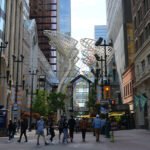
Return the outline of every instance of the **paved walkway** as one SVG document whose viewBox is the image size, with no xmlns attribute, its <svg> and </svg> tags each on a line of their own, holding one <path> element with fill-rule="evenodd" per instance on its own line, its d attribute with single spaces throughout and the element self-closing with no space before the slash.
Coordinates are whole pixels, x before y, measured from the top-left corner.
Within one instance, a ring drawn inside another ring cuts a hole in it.
<svg viewBox="0 0 150 150">
<path fill-rule="evenodd" d="M 0 137 L 0 150 L 2 149 L 13 150 L 32 150 L 36 149 L 49 150 L 49 149 L 56 150 L 75 150 L 73 149 L 79 150 L 77 149 L 84 150 L 150 150 L 150 131 L 139 129 L 141 130 L 128 130 L 116 131 L 115 134 L 115 141 L 114 143 L 110 142 L 110 139 L 105 138 L 102 134 L 100 140 L 100 141 L 98 144 L 95 140 L 95 138 L 92 133 L 87 133 L 87 135 L 86 142 L 82 143 L 81 133 L 75 133 L 74 138 L 74 142 L 72 143 L 65 144 L 59 143 L 58 139 L 58 135 L 56 131 L 56 135 L 54 139 L 54 143 L 47 146 L 45 146 L 42 137 L 40 140 L 40 146 L 36 146 L 36 138 L 35 131 L 29 132 L 28 133 L 28 143 L 26 143 L 24 142 L 24 138 L 23 136 L 22 141 L 23 142 L 19 143 L 17 141 L 19 137 L 19 134 L 15 136 L 15 139 L 10 142 L 8 142 L 8 138 L 6 137 Z M 48 142 L 49 140 L 49 136 L 46 136 L 47 140 Z"/>
</svg>

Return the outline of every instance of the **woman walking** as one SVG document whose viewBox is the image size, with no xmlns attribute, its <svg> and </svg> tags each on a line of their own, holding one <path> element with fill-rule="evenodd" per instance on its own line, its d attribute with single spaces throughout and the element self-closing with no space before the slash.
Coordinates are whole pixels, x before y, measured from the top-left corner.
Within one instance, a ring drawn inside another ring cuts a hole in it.
<svg viewBox="0 0 150 150">
<path fill-rule="evenodd" d="M 37 145 L 41 145 L 39 143 L 39 137 L 42 136 L 44 141 L 45 145 L 49 145 L 48 144 L 46 141 L 44 133 L 45 123 L 43 119 L 43 115 L 42 117 L 41 115 L 40 120 L 39 119 L 36 126 L 37 130 L 36 132 L 38 136 L 37 137 Z"/>
<path fill-rule="evenodd" d="M 88 125 L 86 118 L 83 118 L 80 122 L 80 127 L 82 135 L 82 139 L 84 143 L 85 142 L 86 134 L 86 132 Z"/>
</svg>

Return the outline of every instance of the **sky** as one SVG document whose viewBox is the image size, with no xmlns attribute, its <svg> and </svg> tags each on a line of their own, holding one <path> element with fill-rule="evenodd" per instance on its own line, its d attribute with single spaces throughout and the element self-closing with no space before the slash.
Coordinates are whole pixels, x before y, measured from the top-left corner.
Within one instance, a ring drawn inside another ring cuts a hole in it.
<svg viewBox="0 0 150 150">
<path fill-rule="evenodd" d="M 71 36 L 77 40 L 79 40 L 82 38 L 94 38 L 94 25 L 105 25 L 106 23 L 106 6 L 105 1 L 107 0 L 71 0 L 71 32 L 72 32 Z"/>
<path fill-rule="evenodd" d="M 71 37 L 75 39 L 79 42 L 81 38 L 89 38 L 94 39 L 94 25 L 106 25 L 106 0 L 71 0 Z M 85 70 L 88 70 L 87 66 L 83 64 L 81 60 L 77 63 L 78 68 L 79 67 L 83 69 L 79 71 Z M 81 53 L 80 51 L 79 57 L 81 58 Z M 77 47 L 81 47 L 79 43 Z"/>
</svg>

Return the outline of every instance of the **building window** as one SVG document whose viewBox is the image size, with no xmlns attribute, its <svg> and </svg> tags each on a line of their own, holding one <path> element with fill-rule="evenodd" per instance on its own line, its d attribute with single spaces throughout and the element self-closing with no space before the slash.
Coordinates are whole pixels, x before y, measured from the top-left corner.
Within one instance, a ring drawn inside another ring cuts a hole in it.
<svg viewBox="0 0 150 150">
<path fill-rule="evenodd" d="M 50 61 L 50 63 L 55 64 L 56 62 L 56 58 L 51 58 Z"/>
<path fill-rule="evenodd" d="M 51 16 L 56 16 L 56 11 L 51 11 Z"/>
<path fill-rule="evenodd" d="M 138 51 L 138 39 L 137 41 L 136 39 L 135 44 L 136 51 Z"/>
<path fill-rule="evenodd" d="M 146 70 L 145 69 L 145 61 L 144 59 L 141 63 L 142 71 Z"/>
<path fill-rule="evenodd" d="M 147 57 L 148 65 L 150 65 L 150 53 Z"/>
<path fill-rule="evenodd" d="M 134 21 L 134 27 L 136 30 L 137 26 L 137 21 L 135 16 Z"/>
<path fill-rule="evenodd" d="M 57 0 L 51 0 L 51 3 L 56 3 Z"/>
<path fill-rule="evenodd" d="M 139 43 L 140 47 L 143 45 L 144 41 L 144 36 L 143 31 L 139 38 Z"/>
<path fill-rule="evenodd" d="M 133 87 L 132 89 L 133 85 L 132 87 L 132 80 L 130 83 L 130 93 L 132 96 L 133 92 Z"/>
<path fill-rule="evenodd" d="M 56 65 L 51 65 L 52 69 L 52 70 L 56 70 Z"/>
<path fill-rule="evenodd" d="M 146 14 L 147 13 L 149 8 L 148 4 L 149 2 L 148 1 L 150 0 L 145 0 L 143 1 L 144 7 L 144 14 Z"/>
<path fill-rule="evenodd" d="M 148 38 L 149 34 L 148 28 L 148 24 L 145 28 L 144 33 L 145 31 L 145 42 Z"/>
<path fill-rule="evenodd" d="M 148 36 L 150 36 L 150 22 L 148 25 Z"/>
<path fill-rule="evenodd" d="M 55 17 L 54 17 L 52 18 L 51 19 L 51 23 L 56 23 L 56 21 L 57 21 Z"/>
<path fill-rule="evenodd" d="M 56 29 L 57 28 L 56 24 L 51 24 L 51 29 Z"/>
<path fill-rule="evenodd" d="M 139 74 L 140 70 L 139 69 L 139 65 L 137 65 L 136 69 L 137 67 L 137 74 Z"/>
<path fill-rule="evenodd" d="M 51 52 L 51 56 L 56 57 L 56 51 L 51 51 L 50 54 Z"/>
<path fill-rule="evenodd" d="M 138 11 L 138 22 L 140 25 L 142 18 L 142 10 L 140 6 L 140 9 Z"/>
</svg>

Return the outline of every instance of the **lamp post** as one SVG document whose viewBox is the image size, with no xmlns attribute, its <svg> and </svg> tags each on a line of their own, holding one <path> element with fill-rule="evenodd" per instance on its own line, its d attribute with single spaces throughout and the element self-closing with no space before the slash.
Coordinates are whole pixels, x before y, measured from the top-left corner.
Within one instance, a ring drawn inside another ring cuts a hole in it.
<svg viewBox="0 0 150 150">
<path fill-rule="evenodd" d="M 17 101 L 18 93 L 18 88 L 19 86 L 23 86 L 24 88 L 24 82 L 23 80 L 23 85 L 19 85 L 19 63 L 22 63 L 24 58 L 23 54 L 22 56 L 21 54 L 19 59 L 19 55 L 17 58 L 14 54 L 13 56 L 13 61 L 17 63 L 16 70 L 16 78 L 15 91 L 15 101 L 13 109 L 13 111 L 18 111 L 18 105 Z"/>
<path fill-rule="evenodd" d="M 96 59 L 97 62 L 99 62 L 100 60 L 101 64 L 101 73 L 100 71 L 101 75 L 100 73 L 101 81 L 101 98 L 102 102 L 103 100 L 108 98 L 108 91 L 109 93 L 110 91 L 110 90 L 105 92 L 105 88 L 106 90 L 105 86 L 108 86 L 110 83 L 109 76 L 107 74 L 107 55 L 106 50 L 107 52 L 107 46 L 112 46 L 112 43 L 107 44 L 105 39 L 104 41 L 102 37 L 101 37 L 95 42 L 95 46 L 100 46 L 104 48 L 104 55 L 100 56 L 97 55 L 99 54 L 96 54 L 94 55 Z M 106 93 L 107 95 L 103 95 Z M 103 73 L 104 70 L 104 75 Z M 106 102 L 109 104 L 107 101 Z M 103 44 L 102 42 L 103 40 Z M 104 61 L 104 65 L 103 63 Z M 104 80 L 105 78 L 105 82 Z"/>
<path fill-rule="evenodd" d="M 32 76 L 31 81 L 31 95 L 30 108 L 30 120 L 29 124 L 30 122 L 29 127 L 29 131 L 33 130 L 32 129 L 32 110 L 33 96 L 33 88 L 34 76 L 37 75 L 38 71 L 39 70 L 31 70 L 33 71 L 29 71 L 30 75 Z"/>
</svg>

